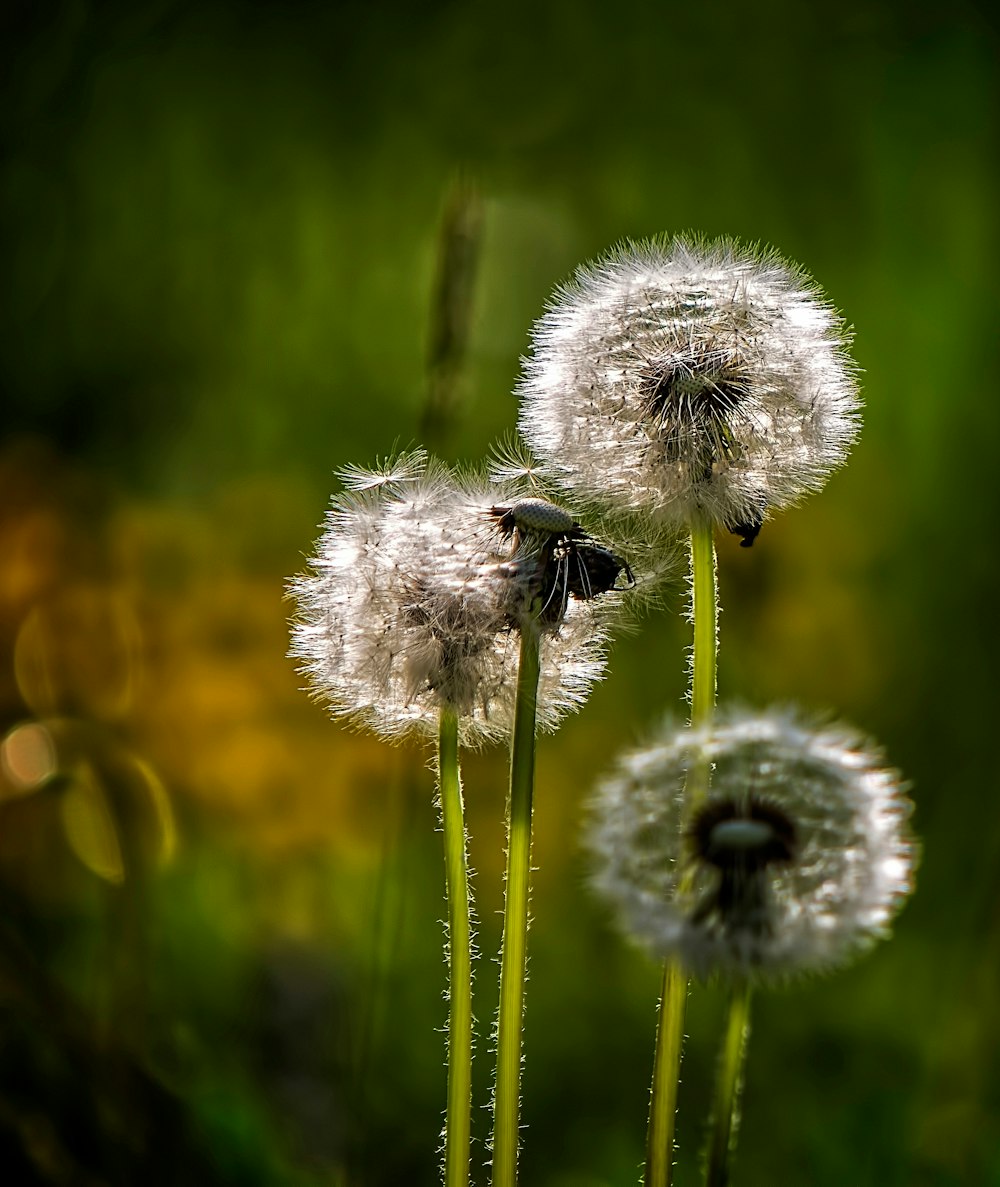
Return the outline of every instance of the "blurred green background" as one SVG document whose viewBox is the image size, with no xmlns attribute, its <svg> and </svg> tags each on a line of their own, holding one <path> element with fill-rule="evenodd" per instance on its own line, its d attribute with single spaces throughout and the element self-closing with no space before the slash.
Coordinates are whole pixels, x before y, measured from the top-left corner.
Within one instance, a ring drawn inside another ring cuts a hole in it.
<svg viewBox="0 0 1000 1187">
<path fill-rule="evenodd" d="M 998 334 L 998 31 L 984 6 L 958 0 L 927 15 L 903 5 L 503 3 L 445 4 L 79 3 L 8 5 L 2 20 L 0 407 L 0 1163 L 5 1184 L 433 1184 L 443 1095 L 443 873 L 425 753 L 389 749 L 331 723 L 303 694 L 288 660 L 283 583 L 309 552 L 338 467 L 428 437 L 447 458 L 478 458 L 516 419 L 511 389 L 531 324 L 557 281 L 620 238 L 691 229 L 769 242 L 810 269 L 853 325 L 865 377 L 866 429 L 850 463 L 818 497 L 769 524 L 752 551 L 721 540 L 722 696 L 832 708 L 875 735 L 913 782 L 924 855 L 917 892 L 889 942 L 847 972 L 757 997 L 737 1172 L 743 1186 L 1000 1184 L 1000 811 L 996 795 Z M 639 1180 L 658 976 L 586 893 L 579 813 L 595 771 L 683 697 L 686 635 L 681 587 L 614 654 L 611 674 L 582 714 L 540 747 L 522 1169 L 528 1187 L 619 1187 Z M 480 920 L 477 1105 L 487 1103 L 501 894 L 504 754 L 472 756 L 465 769 Z M 693 996 L 682 1088 L 680 1185 L 694 1183 L 723 1001 L 713 989 Z M 474 283 L 453 299 L 456 334 L 470 317 L 465 361 L 434 348 L 435 290 L 449 225 L 478 242 Z M 456 408 L 428 422 L 427 399 L 459 376 Z M 485 1182 L 486 1107 L 476 1109 L 477 1182 Z"/>
</svg>

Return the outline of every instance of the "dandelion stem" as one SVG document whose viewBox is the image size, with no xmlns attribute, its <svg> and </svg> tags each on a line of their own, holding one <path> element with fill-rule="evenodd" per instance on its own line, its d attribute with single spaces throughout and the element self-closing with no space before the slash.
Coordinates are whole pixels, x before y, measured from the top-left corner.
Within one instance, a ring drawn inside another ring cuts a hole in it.
<svg viewBox="0 0 1000 1187">
<path fill-rule="evenodd" d="M 507 813 L 508 843 L 497 1040 L 497 1063 L 494 1106 L 493 1187 L 514 1187 L 517 1180 L 522 1026 L 528 920 L 532 806 L 534 775 L 536 702 L 539 671 L 539 635 L 534 623 L 522 626 Z"/>
<path fill-rule="evenodd" d="M 713 1119 L 706 1160 L 706 1187 L 727 1187 L 736 1138 L 746 1045 L 749 1032 L 750 986 L 745 979 L 733 985 L 729 1008 L 729 1017 L 718 1069 Z"/>
<path fill-rule="evenodd" d="M 668 960 L 664 963 L 659 1015 L 657 1027 L 651 1100 L 648 1128 L 646 1164 L 643 1182 L 646 1187 L 670 1187 L 674 1144 L 674 1129 L 677 1101 L 687 979 L 676 962 Z"/>
<path fill-rule="evenodd" d="M 645 1187 L 670 1187 L 672 1179 L 675 1123 L 688 980 L 675 960 L 667 960 L 664 966 L 655 1048 L 647 1140 Z M 704 726 L 711 722 L 716 700 L 717 636 L 718 616 L 716 558 L 711 526 L 708 522 L 692 524 L 690 537 L 693 641 L 691 669 L 691 725 Z M 681 825 L 685 827 L 693 810 L 708 791 L 710 770 L 707 762 L 693 766 L 688 775 Z"/>
<path fill-rule="evenodd" d="M 449 998 L 447 1107 L 445 1129 L 444 1180 L 446 1187 L 465 1187 L 469 1182 L 472 1034 L 471 902 L 467 858 L 467 841 L 458 754 L 458 717 L 452 710 L 441 710 L 439 729 L 439 786 L 444 836 L 448 909 Z"/>
<path fill-rule="evenodd" d="M 691 533 L 691 566 L 693 645 L 691 692 L 691 724 L 696 727 L 710 724 L 714 711 L 716 699 L 716 687 L 718 612 L 716 558 L 711 526 L 706 523 L 693 525 Z M 707 785 L 700 790 L 702 794 L 707 791 Z M 689 802 L 688 811 L 693 805 Z"/>
</svg>

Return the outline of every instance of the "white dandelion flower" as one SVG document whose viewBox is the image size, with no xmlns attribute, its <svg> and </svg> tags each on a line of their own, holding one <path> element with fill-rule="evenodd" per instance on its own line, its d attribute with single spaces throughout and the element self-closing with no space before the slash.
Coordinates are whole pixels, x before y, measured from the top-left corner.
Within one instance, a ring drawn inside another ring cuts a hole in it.
<svg viewBox="0 0 1000 1187">
<path fill-rule="evenodd" d="M 840 725 L 814 727 L 789 710 L 764 714 L 722 713 L 710 729 L 666 728 L 651 745 L 624 755 L 596 793 L 588 842 L 596 858 L 595 885 L 617 909 L 625 930 L 658 956 L 676 956 L 692 974 L 781 976 L 841 964 L 888 934 L 891 920 L 910 891 L 917 850 L 906 825 L 911 808 L 897 772 L 886 767 L 879 752 L 850 728 Z M 686 820 L 682 804 L 688 770 L 711 764 L 711 792 Z"/>
<path fill-rule="evenodd" d="M 787 507 L 823 485 L 831 470 L 843 462 L 860 426 L 856 370 L 846 351 L 850 337 L 842 321 L 807 274 L 772 251 L 745 247 L 733 242 L 680 238 L 625 245 L 596 263 L 581 267 L 572 281 L 559 291 L 534 330 L 533 348 L 520 383 L 522 434 L 550 474 L 576 496 L 655 516 L 681 527 L 699 520 L 720 524 L 752 543 L 770 509 Z"/>
<path fill-rule="evenodd" d="M 603 672 L 611 622 L 631 575 L 625 561 L 587 536 L 568 513 L 543 499 L 525 499 L 513 488 L 492 484 L 478 476 L 457 476 L 419 452 L 399 457 L 368 474 L 354 466 L 344 474 L 349 490 L 335 498 L 309 571 L 291 582 L 290 593 L 297 605 L 291 649 L 314 694 L 333 712 L 394 741 L 411 734 L 434 737 L 442 708 L 459 715 L 461 742 L 470 745 L 508 737 L 513 722 L 518 656 L 517 630 L 529 626 L 542 634 L 537 723 L 552 730 L 566 713 L 579 707 Z"/>
</svg>

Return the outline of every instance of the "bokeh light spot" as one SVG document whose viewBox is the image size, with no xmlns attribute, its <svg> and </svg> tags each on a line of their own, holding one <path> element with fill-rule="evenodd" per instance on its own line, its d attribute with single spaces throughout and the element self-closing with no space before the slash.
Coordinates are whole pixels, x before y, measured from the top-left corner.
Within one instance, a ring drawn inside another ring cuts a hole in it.
<svg viewBox="0 0 1000 1187">
<path fill-rule="evenodd" d="M 15 726 L 0 744 L 0 769 L 5 777 L 0 786 L 0 797 L 29 794 L 37 790 L 51 779 L 57 772 L 57 756 L 54 741 L 48 729 L 40 723 L 30 722 Z"/>
</svg>

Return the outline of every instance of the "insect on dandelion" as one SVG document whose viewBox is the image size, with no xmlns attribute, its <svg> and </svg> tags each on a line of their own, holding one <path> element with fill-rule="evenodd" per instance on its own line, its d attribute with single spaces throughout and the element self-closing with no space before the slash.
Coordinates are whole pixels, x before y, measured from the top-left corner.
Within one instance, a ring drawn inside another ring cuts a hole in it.
<svg viewBox="0 0 1000 1187">
<path fill-rule="evenodd" d="M 610 549 L 595 542 L 567 511 L 542 498 L 526 497 L 510 503 L 490 506 L 490 514 L 502 534 L 540 559 L 541 589 L 539 619 L 544 622 L 558 622 L 564 617 L 569 597 L 588 602 L 603 594 L 635 587 L 635 578 L 628 563 Z"/>
<path fill-rule="evenodd" d="M 763 714 L 721 713 L 713 726 L 699 729 L 667 727 L 649 746 L 624 755 L 596 793 L 588 842 L 596 860 L 595 884 L 618 911 L 625 930 L 659 956 L 676 956 L 693 975 L 779 976 L 841 964 L 889 933 L 889 924 L 910 890 L 916 850 L 906 823 L 911 808 L 897 772 L 888 768 L 871 744 L 844 725 L 813 726 L 788 710 Z M 712 764 L 711 791 L 686 821 L 682 809 L 685 780 L 693 766 Z"/>
<path fill-rule="evenodd" d="M 676 578 L 681 563 L 676 533 L 646 516 L 631 513 L 615 514 L 614 508 L 589 508 L 597 513 L 589 519 L 600 524 L 600 536 L 627 543 L 627 562 L 605 542 L 599 542 L 574 517 L 552 501 L 563 494 L 519 437 L 510 437 L 494 445 L 488 469 L 490 480 L 509 491 L 509 502 L 492 507 L 499 529 L 512 539 L 529 538 L 533 531 L 540 539 L 547 535 L 555 542 L 555 558 L 561 561 L 572 592 L 586 600 L 606 592 L 629 590 L 628 612 L 636 617 L 642 607 L 659 604 L 666 584 Z"/>
<path fill-rule="evenodd" d="M 733 241 L 678 238 L 623 245 L 598 262 L 583 266 L 557 294 L 536 326 L 519 391 L 522 401 L 520 431 L 549 474 L 576 495 L 622 510 L 644 512 L 682 527 L 707 520 L 740 535 L 745 546 L 752 545 L 769 510 L 788 506 L 822 486 L 831 470 L 844 460 L 860 426 L 856 370 L 846 351 L 850 337 L 842 321 L 807 274 L 772 251 L 744 247 Z"/>
</svg>

